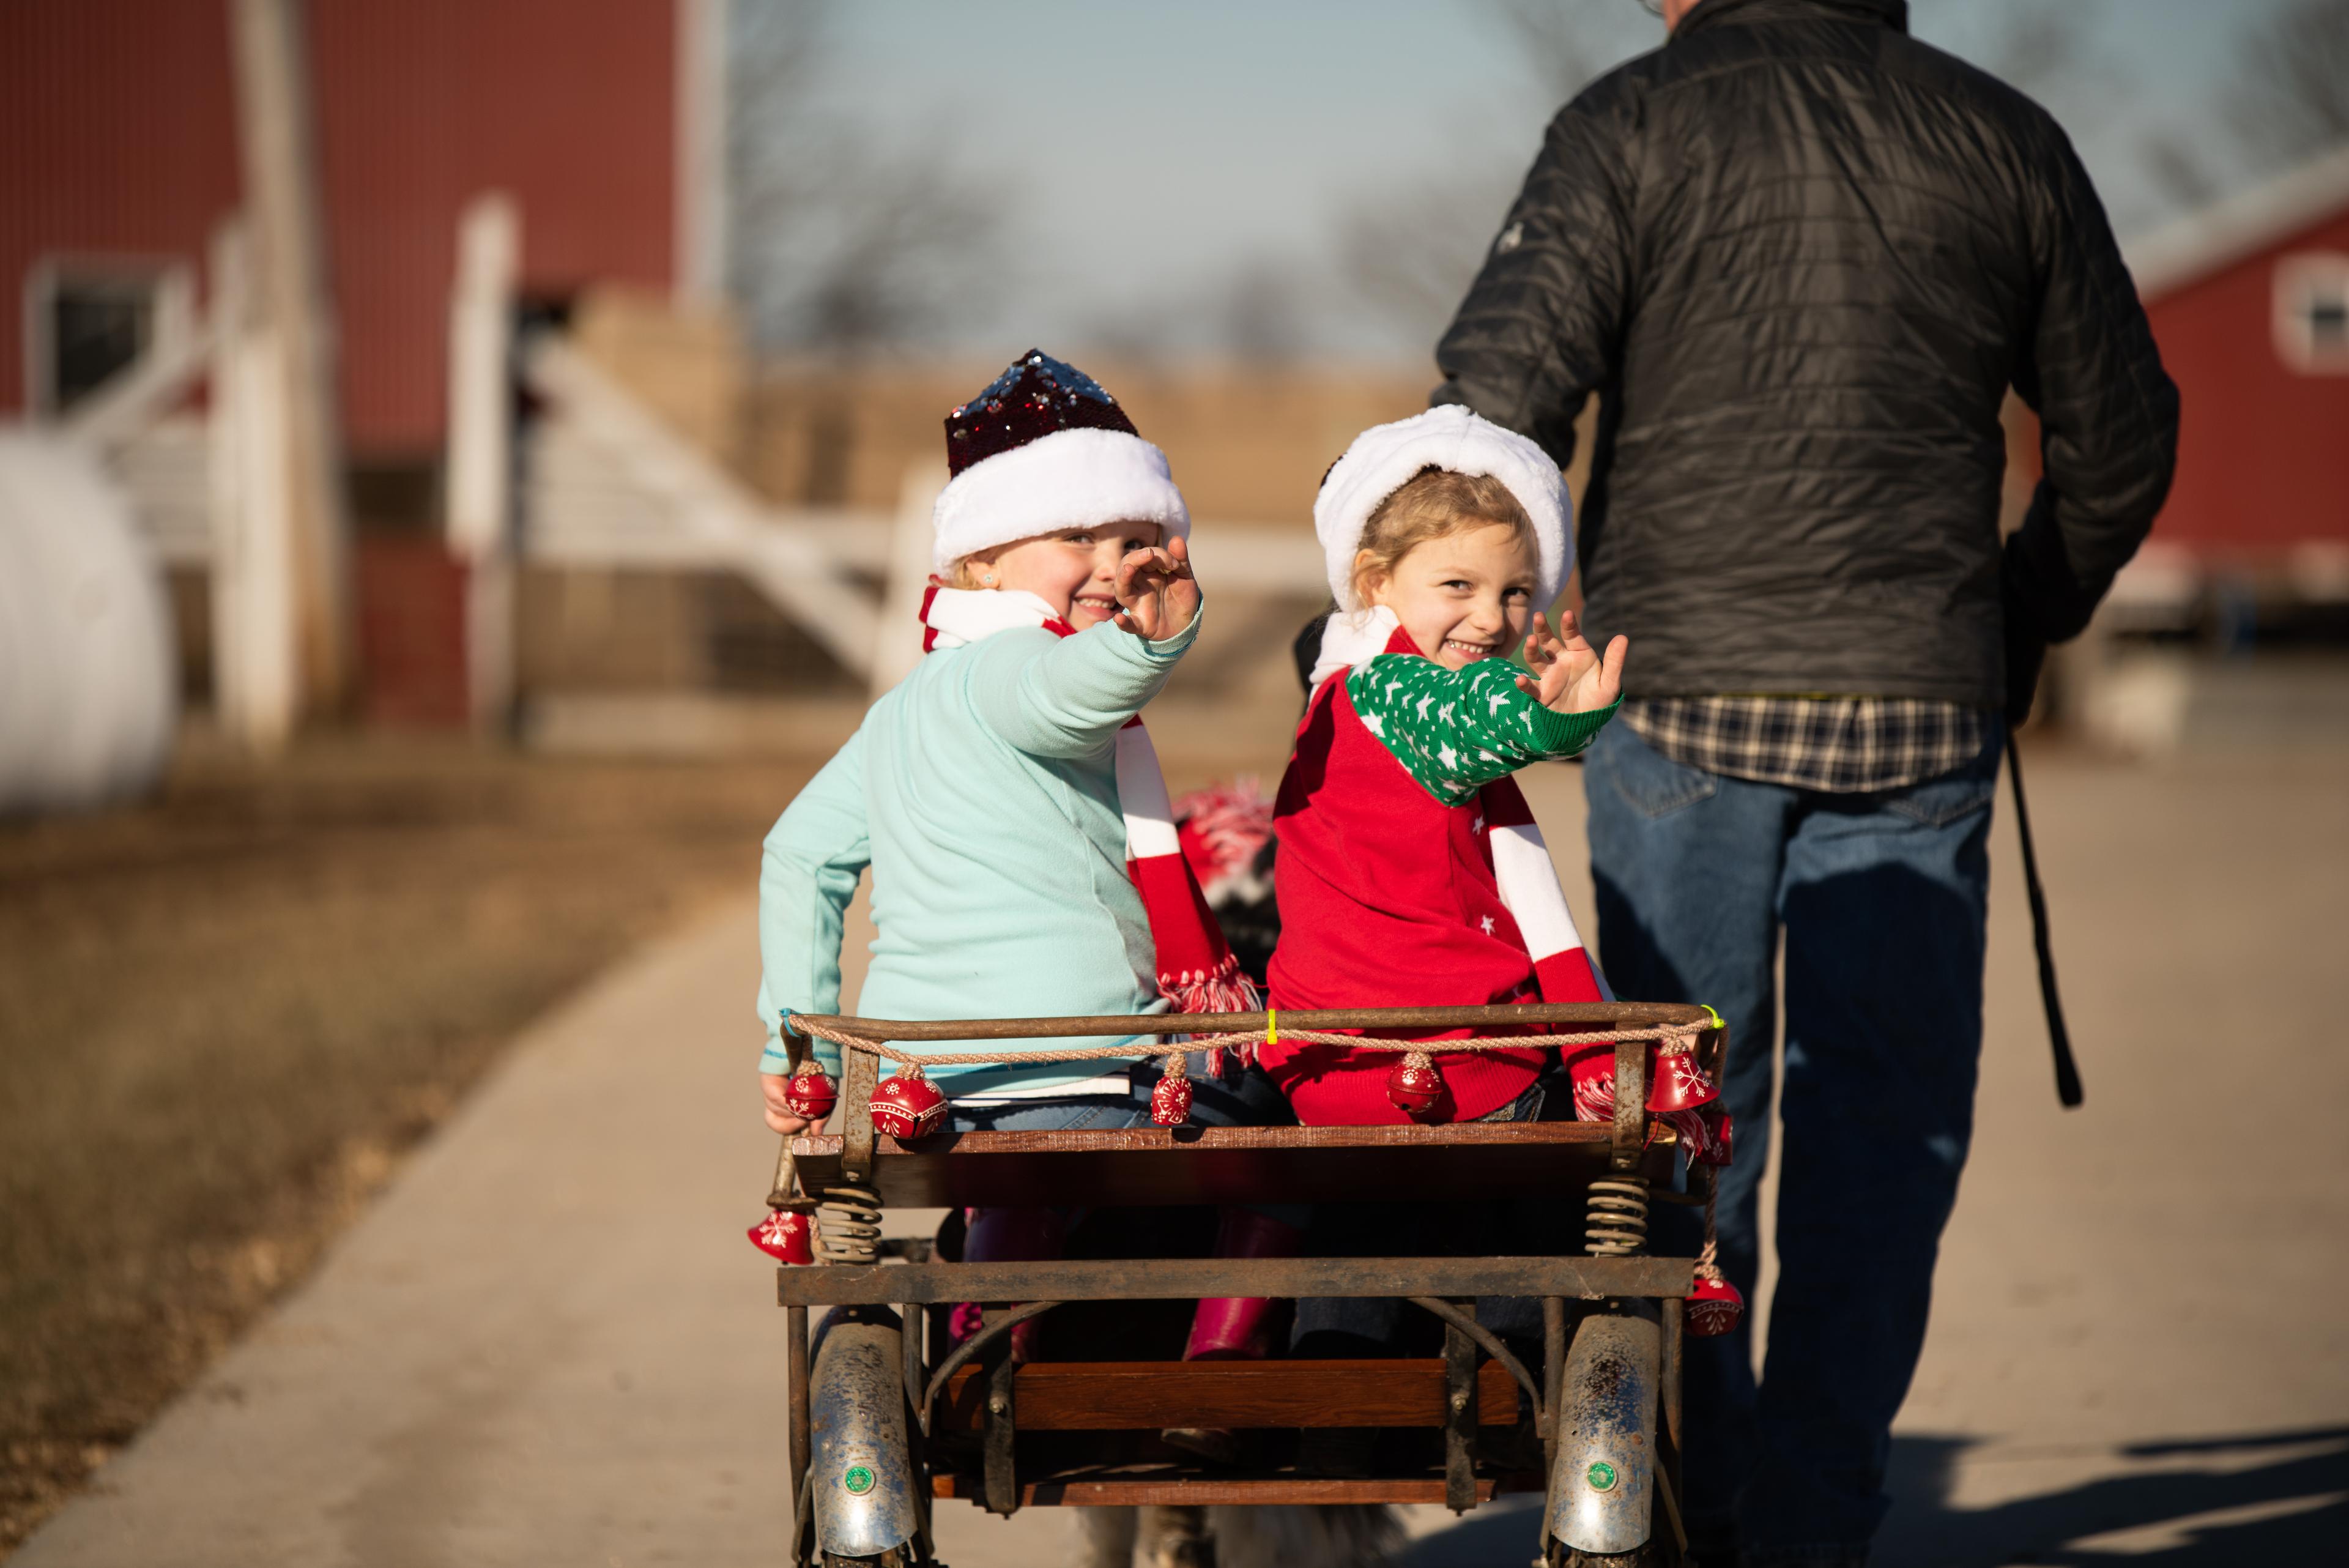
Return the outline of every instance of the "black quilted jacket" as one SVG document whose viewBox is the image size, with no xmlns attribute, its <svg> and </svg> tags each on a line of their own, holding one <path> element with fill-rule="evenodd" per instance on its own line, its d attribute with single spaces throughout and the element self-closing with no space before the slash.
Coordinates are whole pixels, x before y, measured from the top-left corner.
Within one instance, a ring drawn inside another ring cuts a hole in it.
<svg viewBox="0 0 2349 1568">
<path fill-rule="evenodd" d="M 1438 401 L 1458 401 L 1570 457 L 1573 417 L 1594 389 L 1601 395 L 1592 478 L 1578 525 L 1587 622 L 1595 634 L 1630 633 L 1634 694 L 1852 693 L 2002 701 L 2002 632 L 2019 648 L 2075 634 L 2153 523 L 2174 467 L 2178 400 L 2090 181 L 2056 123 L 2021 93 L 1909 36 L 1900 0 L 1703 0 L 1663 47 L 1600 78 L 1559 113 L 1481 273 L 1440 345 Z M 2043 417 L 2044 477 L 2023 528 L 2001 551 L 2002 400 L 2010 385 Z"/>
</svg>

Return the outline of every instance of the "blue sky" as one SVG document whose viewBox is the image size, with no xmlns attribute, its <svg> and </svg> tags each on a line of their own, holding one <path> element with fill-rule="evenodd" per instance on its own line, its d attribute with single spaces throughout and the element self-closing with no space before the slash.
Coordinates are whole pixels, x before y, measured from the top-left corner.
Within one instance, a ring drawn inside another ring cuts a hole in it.
<svg viewBox="0 0 2349 1568">
<path fill-rule="evenodd" d="M 957 348 L 1080 342 L 1119 326 L 1182 341 L 1184 317 L 1209 314 L 1234 275 L 1252 265 L 1289 279 L 1301 333 L 1317 347 L 1368 355 L 1413 351 L 1381 332 L 1377 312 L 1343 299 L 1338 250 L 1349 214 L 1381 205 L 1401 213 L 1450 190 L 1474 212 L 1506 199 L 1556 103 L 1536 82 L 1495 0 L 856 0 L 841 13 L 828 93 L 875 137 L 936 154 L 988 192 L 1005 222 L 1004 249 L 950 335 Z M 2218 114 L 2239 39 L 2286 0 L 1916 0 L 1911 28 L 1923 38 L 1993 67 L 2025 14 L 2059 5 L 2079 15 L 2080 64 L 2026 85 L 2059 114 L 2086 158 L 2125 237 L 2176 215 L 2176 204 L 2147 173 L 2142 148 L 2157 135 L 2193 147 L 2223 174 L 2241 172 Z M 1600 66 L 1653 45 L 1661 27 L 1631 0 L 1558 0 L 1560 10 L 1589 23 L 1580 46 Z"/>
</svg>

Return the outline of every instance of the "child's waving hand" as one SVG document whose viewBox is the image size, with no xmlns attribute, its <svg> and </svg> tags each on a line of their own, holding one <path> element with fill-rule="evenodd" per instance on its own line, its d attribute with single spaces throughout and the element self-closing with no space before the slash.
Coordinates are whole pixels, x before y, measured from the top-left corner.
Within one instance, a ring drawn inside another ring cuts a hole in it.
<svg viewBox="0 0 2349 1568">
<path fill-rule="evenodd" d="M 1560 618 L 1560 634 L 1552 634 L 1545 616 L 1537 612 L 1525 643 L 1525 657 L 1532 673 L 1516 679 L 1519 689 L 1556 712 L 1592 711 L 1610 706 L 1620 695 L 1622 671 L 1628 650 L 1628 638 L 1619 635 L 1609 643 L 1603 660 L 1583 636 L 1573 611 L 1564 611 Z"/>
<path fill-rule="evenodd" d="M 1186 541 L 1178 535 L 1164 546 L 1128 552 L 1118 568 L 1115 596 L 1122 608 L 1112 620 L 1122 629 L 1156 642 L 1176 636 L 1190 626 L 1196 614 L 1201 596 L 1189 563 Z"/>
</svg>

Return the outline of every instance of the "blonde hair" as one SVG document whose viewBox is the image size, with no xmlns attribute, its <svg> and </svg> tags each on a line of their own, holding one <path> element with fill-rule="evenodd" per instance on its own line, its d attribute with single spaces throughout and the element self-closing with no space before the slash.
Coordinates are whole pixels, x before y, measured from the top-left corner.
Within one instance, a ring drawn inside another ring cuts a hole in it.
<svg viewBox="0 0 2349 1568">
<path fill-rule="evenodd" d="M 1358 597 L 1367 598 L 1362 587 L 1369 577 L 1392 575 L 1405 556 L 1423 544 L 1491 524 L 1509 527 L 1521 545 L 1537 556 L 1538 542 L 1531 519 L 1512 491 L 1497 477 L 1463 473 L 1431 465 L 1423 469 L 1382 500 L 1366 521 L 1358 545 L 1351 583 Z"/>
</svg>

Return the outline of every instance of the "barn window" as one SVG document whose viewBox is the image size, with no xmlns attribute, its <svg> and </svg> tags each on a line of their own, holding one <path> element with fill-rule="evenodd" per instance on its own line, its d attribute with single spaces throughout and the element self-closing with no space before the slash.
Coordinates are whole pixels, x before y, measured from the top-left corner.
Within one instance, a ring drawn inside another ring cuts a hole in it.
<svg viewBox="0 0 2349 1568">
<path fill-rule="evenodd" d="M 26 279 L 26 388 L 34 410 L 49 415 L 63 414 L 136 361 L 165 332 L 180 324 L 166 318 L 185 312 L 188 278 L 185 267 L 134 258 L 78 257 L 47 260 L 32 269 Z"/>
<path fill-rule="evenodd" d="M 2278 352 L 2287 365 L 2304 374 L 2349 374 L 2349 255 L 2336 253 L 2304 253 L 2282 258 L 2274 273 L 2274 334 Z"/>
</svg>

